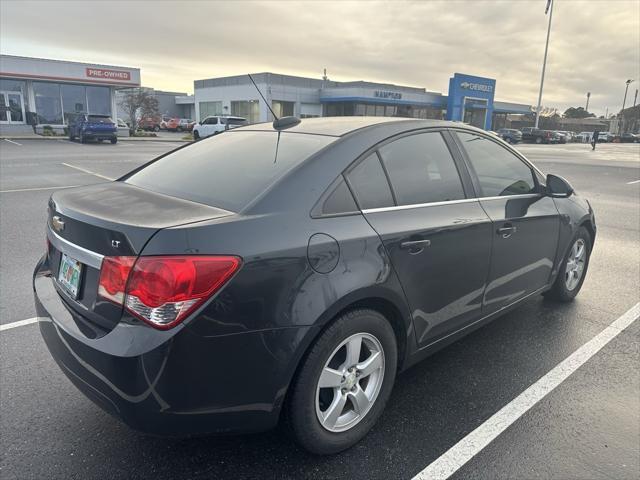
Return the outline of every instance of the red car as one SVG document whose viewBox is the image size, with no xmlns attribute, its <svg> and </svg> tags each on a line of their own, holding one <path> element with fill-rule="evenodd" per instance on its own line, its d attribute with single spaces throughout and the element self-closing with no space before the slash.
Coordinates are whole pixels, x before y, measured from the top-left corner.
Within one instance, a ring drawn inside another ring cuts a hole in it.
<svg viewBox="0 0 640 480">
<path fill-rule="evenodd" d="M 138 124 L 138 128 L 144 130 L 149 131 L 153 131 L 158 132 L 160 129 L 161 118 L 157 117 L 144 117 L 139 120 Z"/>
<path fill-rule="evenodd" d="M 178 118 L 171 118 L 167 120 L 166 119 L 165 126 L 166 130 L 171 131 L 178 131 L 179 127 L 179 123 L 180 119 Z"/>
</svg>

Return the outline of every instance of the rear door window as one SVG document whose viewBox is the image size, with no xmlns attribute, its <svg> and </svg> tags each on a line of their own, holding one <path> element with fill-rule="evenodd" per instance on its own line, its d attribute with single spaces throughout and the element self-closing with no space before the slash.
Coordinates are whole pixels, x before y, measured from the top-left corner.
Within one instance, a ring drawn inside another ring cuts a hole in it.
<svg viewBox="0 0 640 480">
<path fill-rule="evenodd" d="M 472 168 L 478 180 L 481 190 L 481 197 L 503 196 L 536 193 L 536 184 L 534 180 L 532 169 L 516 156 L 501 145 L 487 138 L 475 134 L 456 132 L 466 152 Z"/>
<path fill-rule="evenodd" d="M 176 151 L 150 164 L 126 179 L 127 183 L 156 192 L 213 206 L 236 212 L 244 207 L 292 168 L 335 140 L 336 137 L 283 132 L 279 135 L 275 132 L 245 131 L 237 131 L 214 136 Z"/>
<path fill-rule="evenodd" d="M 347 173 L 347 178 L 361 209 L 367 209 L 394 206 L 394 200 L 386 176 L 382 168 L 378 155 L 374 152 L 358 164 Z"/>
<path fill-rule="evenodd" d="M 384 166 L 388 174 L 398 205 L 410 205 L 457 200 L 465 198 L 463 186 L 452 156 L 440 132 L 429 132 L 404 137 L 382 146 L 379 150 Z"/>
</svg>

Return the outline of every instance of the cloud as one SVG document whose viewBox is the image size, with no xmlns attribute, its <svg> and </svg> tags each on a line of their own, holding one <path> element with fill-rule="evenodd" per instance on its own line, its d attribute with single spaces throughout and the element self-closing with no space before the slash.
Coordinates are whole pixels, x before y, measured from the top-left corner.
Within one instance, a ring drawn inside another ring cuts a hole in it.
<svg viewBox="0 0 640 480">
<path fill-rule="evenodd" d="M 536 104 L 548 17 L 544 15 L 545 0 L 381 2 L 356 1 L 274 2 L 259 1 L 213 2 L 113 2 L 36 2 L 4 0 L 0 3 L 0 46 L 3 53 L 135 66 L 141 68 L 144 85 L 167 90 L 192 91 L 195 79 L 264 71 L 318 77 L 326 66 L 332 80 L 360 79 L 424 87 L 428 90 L 446 92 L 449 78 L 455 71 L 497 78 L 496 96 L 501 100 Z M 640 79 L 640 2 L 636 0 L 555 0 L 554 14 L 543 104 L 561 109 L 585 103 L 587 90 L 592 92 L 591 109 L 599 114 L 620 109 L 626 78 Z"/>
</svg>

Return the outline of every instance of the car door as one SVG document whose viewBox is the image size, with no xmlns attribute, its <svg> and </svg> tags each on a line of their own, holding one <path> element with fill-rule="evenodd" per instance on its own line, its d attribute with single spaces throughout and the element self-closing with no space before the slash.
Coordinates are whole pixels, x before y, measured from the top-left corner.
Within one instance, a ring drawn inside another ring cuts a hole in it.
<svg viewBox="0 0 640 480">
<path fill-rule="evenodd" d="M 485 135 L 459 131 L 455 132 L 464 153 L 481 204 L 493 223 L 493 239 L 489 280 L 484 297 L 484 313 L 494 312 L 538 291 L 548 283 L 554 266 L 554 260 L 558 246 L 560 220 L 558 211 L 552 198 L 543 194 L 536 173 L 532 167 L 504 145 Z"/>
<path fill-rule="evenodd" d="M 400 137 L 384 144 L 347 172 L 346 178 L 366 219 L 380 236 L 400 281 L 410 307 L 419 346 L 425 346 L 477 319 L 481 314 L 482 298 L 488 273 L 492 234 L 492 223 L 477 200 L 468 196 L 471 187 L 469 174 L 464 170 L 462 176 L 445 140 L 446 132 L 430 131 Z"/>
</svg>

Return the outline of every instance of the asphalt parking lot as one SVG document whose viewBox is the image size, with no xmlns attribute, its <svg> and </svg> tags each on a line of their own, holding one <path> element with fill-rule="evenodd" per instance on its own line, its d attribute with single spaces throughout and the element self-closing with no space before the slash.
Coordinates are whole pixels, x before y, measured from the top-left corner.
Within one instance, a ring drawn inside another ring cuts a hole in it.
<svg viewBox="0 0 640 480">
<path fill-rule="evenodd" d="M 166 478 L 351 478 L 410 479 L 424 469 L 638 303 L 640 299 L 640 144 L 600 144 L 593 153 L 589 145 L 524 145 L 518 148 L 544 171 L 566 176 L 579 193 L 589 198 L 596 213 L 598 234 L 587 278 L 577 300 L 560 306 L 538 297 L 443 350 L 399 376 L 385 414 L 364 441 L 344 453 L 331 457 L 316 457 L 303 452 L 278 431 L 248 436 L 166 439 L 141 435 L 120 424 L 78 393 L 54 363 L 41 340 L 36 322 L 8 329 L 15 322 L 35 317 L 31 289 L 31 273 L 45 246 L 46 200 L 55 189 L 106 181 L 115 178 L 159 154 L 181 145 L 173 142 L 120 142 L 116 144 L 81 144 L 60 140 L 0 141 L 0 326 L 0 401 L 0 475 L 1 479 L 79 478 Z M 494 439 L 451 476 L 460 479 L 522 479 L 545 478 L 578 479 L 640 479 L 640 322 L 635 320 Z"/>
</svg>

